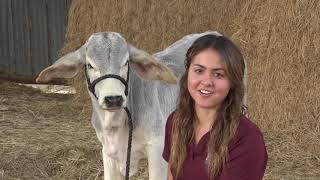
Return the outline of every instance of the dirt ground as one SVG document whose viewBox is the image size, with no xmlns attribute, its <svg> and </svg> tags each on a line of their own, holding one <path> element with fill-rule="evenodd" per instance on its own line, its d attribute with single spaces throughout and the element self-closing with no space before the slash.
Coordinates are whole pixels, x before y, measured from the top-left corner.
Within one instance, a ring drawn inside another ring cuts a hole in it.
<svg viewBox="0 0 320 180">
<path fill-rule="evenodd" d="M 79 103 L 74 103 L 73 95 L 53 94 L 46 94 L 34 89 L 3 81 L 0 80 L 0 179 L 69 179 L 102 179 L 103 175 L 103 167 L 101 151 L 101 145 L 98 141 L 95 133 L 90 123 L 90 106 L 80 106 Z M 141 167 L 139 172 L 133 179 L 147 179 L 146 162 L 144 159 L 140 164 Z"/>
<path fill-rule="evenodd" d="M 0 80 L 0 180 L 33 179 L 102 179 L 103 175 L 103 167 L 101 151 L 101 145 L 98 141 L 95 133 L 90 121 L 90 104 L 76 102 L 77 98 L 73 95 L 59 94 L 47 94 L 35 89 Z M 295 146 L 303 148 L 311 143 L 293 141 L 285 134 L 270 131 L 264 133 L 266 141 L 269 157 L 268 165 L 264 180 L 293 180 L 297 179 L 316 180 L 320 179 L 319 168 L 319 159 L 314 159 L 320 154 L 310 154 L 310 152 L 319 152 L 318 150 L 310 151 L 310 148 L 306 149 L 304 156 L 291 157 L 290 151 L 294 155 L 296 155 Z M 138 180 L 147 179 L 146 160 L 142 160 L 140 164 L 139 172 L 131 180 Z M 314 145 L 315 149 L 320 145 Z"/>
</svg>

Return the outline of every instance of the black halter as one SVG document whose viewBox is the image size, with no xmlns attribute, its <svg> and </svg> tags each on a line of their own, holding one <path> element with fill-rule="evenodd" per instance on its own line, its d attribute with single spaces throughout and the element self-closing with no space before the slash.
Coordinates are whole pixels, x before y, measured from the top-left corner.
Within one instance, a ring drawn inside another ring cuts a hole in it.
<svg viewBox="0 0 320 180">
<path fill-rule="evenodd" d="M 97 98 L 96 94 L 95 93 L 95 85 L 101 81 L 105 79 L 112 78 L 114 78 L 120 80 L 125 86 L 125 95 L 128 96 L 128 82 L 127 82 L 129 79 L 129 66 L 128 64 L 127 81 L 125 79 L 118 75 L 112 74 L 107 74 L 100 77 L 91 82 L 90 81 L 89 76 L 88 78 L 87 65 L 85 65 L 85 74 L 88 87 L 89 91 Z"/>
<path fill-rule="evenodd" d="M 128 63 L 127 82 L 125 79 L 118 75 L 112 74 L 108 74 L 100 77 L 96 79 L 92 82 L 90 82 L 87 71 L 87 65 L 85 65 L 85 74 L 88 87 L 89 91 L 98 99 L 95 93 L 95 85 L 101 81 L 102 80 L 109 78 L 114 78 L 120 80 L 125 86 L 125 95 L 128 96 L 128 90 L 129 72 L 129 65 Z M 127 154 L 126 165 L 126 169 L 125 180 L 129 180 L 130 162 L 131 151 L 132 137 L 132 133 L 133 127 L 131 114 L 128 108 L 126 107 L 124 107 L 125 112 L 126 111 L 128 118 L 129 135 L 128 138 Z"/>
</svg>

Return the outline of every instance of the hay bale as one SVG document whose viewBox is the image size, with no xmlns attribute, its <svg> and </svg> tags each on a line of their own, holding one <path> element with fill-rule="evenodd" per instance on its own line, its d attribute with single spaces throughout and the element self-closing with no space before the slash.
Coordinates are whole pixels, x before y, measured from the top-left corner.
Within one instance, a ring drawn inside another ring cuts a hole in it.
<svg viewBox="0 0 320 180">
<path fill-rule="evenodd" d="M 224 1 L 212 0 L 192 1 L 178 0 L 174 1 L 168 0 L 155 1 L 143 0 L 136 1 L 128 0 L 113 1 L 109 0 L 98 0 L 94 1 L 80 0 L 73 0 L 69 15 L 69 24 L 66 36 L 67 41 L 63 50 L 64 54 L 81 46 L 92 33 L 100 31 L 115 31 L 120 33 L 131 43 L 152 53 L 159 51 L 187 34 L 209 30 L 217 30 L 228 36 L 236 42 L 243 51 L 248 62 L 249 84 L 249 110 L 250 116 L 262 129 L 266 138 L 269 157 L 269 162 L 265 179 L 276 179 L 281 178 L 290 179 L 320 176 L 320 121 L 320 75 L 319 70 L 320 48 L 320 1 L 314 0 L 301 1 L 289 0 L 278 1 L 272 0 L 238 0 Z M 83 89 L 83 84 L 76 84 Z M 80 97 L 87 93 L 82 91 Z"/>
</svg>

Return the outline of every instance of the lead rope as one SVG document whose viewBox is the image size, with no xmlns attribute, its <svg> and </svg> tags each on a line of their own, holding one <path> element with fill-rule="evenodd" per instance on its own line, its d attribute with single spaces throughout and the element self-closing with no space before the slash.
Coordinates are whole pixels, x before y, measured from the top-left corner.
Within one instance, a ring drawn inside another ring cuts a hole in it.
<svg viewBox="0 0 320 180">
<path fill-rule="evenodd" d="M 124 84 L 126 88 L 125 91 L 125 95 L 128 96 L 128 88 L 129 74 L 129 65 L 128 63 L 127 80 L 127 81 L 126 81 L 121 77 L 117 75 L 112 74 L 108 74 L 98 78 L 91 83 L 88 76 L 87 71 L 87 65 L 85 65 L 85 74 L 88 87 L 89 91 L 97 98 L 98 98 L 95 93 L 94 88 L 97 83 L 104 79 L 110 78 L 114 78 L 119 80 Z M 128 125 L 129 129 L 128 140 L 127 154 L 126 165 L 126 169 L 125 180 L 129 180 L 130 164 L 131 151 L 132 139 L 132 134 L 133 126 L 131 114 L 128 108 L 126 107 L 124 107 L 125 112 L 126 111 L 128 118 Z"/>
<path fill-rule="evenodd" d="M 127 114 L 128 118 L 129 133 L 128 138 L 127 156 L 126 163 L 126 169 L 125 180 L 129 180 L 130 164 L 131 151 L 132 139 L 132 135 L 133 125 L 132 121 L 131 114 L 127 107 L 124 108 Z"/>
</svg>

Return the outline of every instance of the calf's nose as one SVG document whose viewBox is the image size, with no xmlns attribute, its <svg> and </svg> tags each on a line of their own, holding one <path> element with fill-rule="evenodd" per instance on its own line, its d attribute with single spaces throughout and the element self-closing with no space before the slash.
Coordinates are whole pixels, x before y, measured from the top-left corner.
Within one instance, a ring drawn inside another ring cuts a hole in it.
<svg viewBox="0 0 320 180">
<path fill-rule="evenodd" d="M 117 106 L 121 106 L 123 102 L 123 100 L 122 96 L 106 96 L 105 98 L 105 102 L 107 106 L 112 107 Z"/>
</svg>

